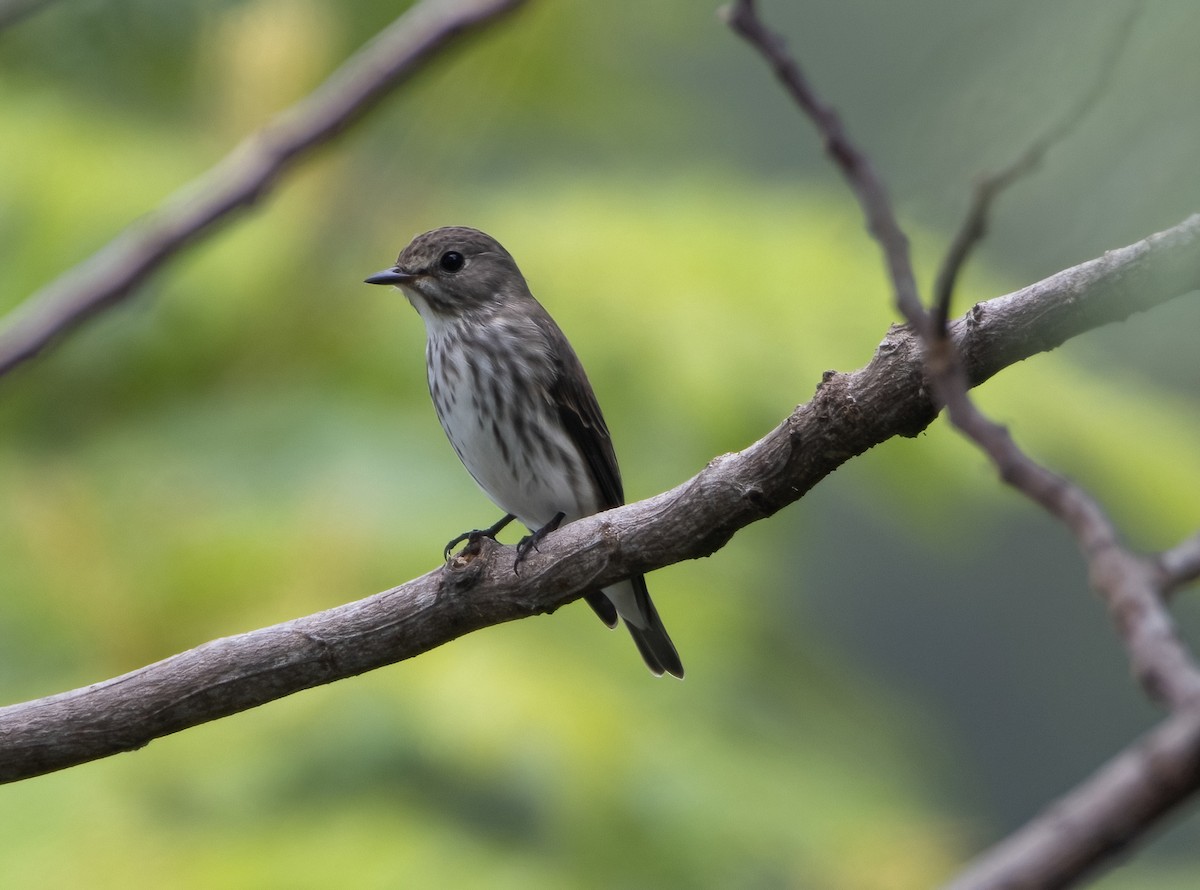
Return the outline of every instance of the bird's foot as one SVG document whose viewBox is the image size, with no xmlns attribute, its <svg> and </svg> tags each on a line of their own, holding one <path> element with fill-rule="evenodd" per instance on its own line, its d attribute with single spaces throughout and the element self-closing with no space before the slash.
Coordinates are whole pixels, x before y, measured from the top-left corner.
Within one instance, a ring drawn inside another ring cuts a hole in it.
<svg viewBox="0 0 1200 890">
<path fill-rule="evenodd" d="M 444 559 L 448 561 L 452 550 L 460 543 L 467 542 L 467 549 L 471 549 L 481 540 L 485 538 L 495 539 L 499 532 L 505 528 L 516 517 L 512 514 L 506 514 L 503 518 L 488 528 L 472 530 L 459 535 L 446 544 L 444 551 Z"/>
<path fill-rule="evenodd" d="M 514 565 L 514 573 L 519 573 L 519 566 L 527 558 L 531 551 L 538 549 L 537 545 L 545 536 L 559 527 L 565 517 L 564 513 L 559 511 L 548 523 L 522 539 L 517 545 L 517 555 Z"/>
</svg>

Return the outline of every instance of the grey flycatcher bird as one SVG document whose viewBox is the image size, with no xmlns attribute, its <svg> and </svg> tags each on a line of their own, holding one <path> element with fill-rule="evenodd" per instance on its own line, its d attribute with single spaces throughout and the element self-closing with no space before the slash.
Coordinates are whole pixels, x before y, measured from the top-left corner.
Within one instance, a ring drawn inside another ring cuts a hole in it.
<svg viewBox="0 0 1200 890">
<path fill-rule="evenodd" d="M 366 283 L 397 286 L 423 319 L 427 335 L 426 358 L 429 389 L 438 418 L 457 455 L 484 492 L 506 515 L 491 527 L 461 534 L 446 545 L 446 555 L 458 543 L 494 536 L 516 517 L 532 532 L 518 545 L 517 566 L 543 536 L 558 526 L 624 504 L 622 482 L 610 434 L 584 369 L 563 332 L 532 294 L 513 257 L 492 237 L 468 227 L 445 227 L 419 235 L 401 252 L 394 266 L 364 279 Z M 622 618 L 647 665 L 657 676 L 665 672 L 683 678 L 683 666 L 650 598 L 642 575 L 587 594 L 584 599 L 610 628 Z"/>
</svg>

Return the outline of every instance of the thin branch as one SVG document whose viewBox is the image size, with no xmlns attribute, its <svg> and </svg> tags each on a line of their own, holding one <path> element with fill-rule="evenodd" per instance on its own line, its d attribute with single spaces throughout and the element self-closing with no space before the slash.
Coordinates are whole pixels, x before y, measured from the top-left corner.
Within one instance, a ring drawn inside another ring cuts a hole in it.
<svg viewBox="0 0 1200 890">
<path fill-rule="evenodd" d="M 925 343 L 929 376 L 936 401 L 946 407 L 949 421 L 989 455 L 1004 480 L 1068 526 L 1087 560 L 1093 587 L 1102 595 L 1127 647 L 1134 671 L 1149 694 L 1177 708 L 1200 701 L 1200 670 L 1177 635 L 1155 585 L 1156 572 L 1122 546 L 1115 529 L 1100 505 L 1080 488 L 1040 466 L 1023 452 L 1004 428 L 985 417 L 969 398 L 969 373 L 955 344 L 934 325 L 915 293 L 907 258 L 908 248 L 885 191 L 861 151 L 848 145 L 835 112 L 817 96 L 779 38 L 757 19 L 754 0 L 737 0 L 727 14 L 728 23 L 766 57 L 803 112 L 813 120 L 860 202 L 885 255 L 900 310 Z M 1073 126 L 1073 118 L 1062 125 Z"/>
<path fill-rule="evenodd" d="M 6 29 L 19 23 L 28 17 L 50 5 L 53 0 L 8 0 L 0 4 L 0 30 Z"/>
<path fill-rule="evenodd" d="M 916 295 L 907 266 L 907 242 L 890 234 L 900 230 L 886 196 L 866 163 L 847 164 L 831 151 L 851 185 L 883 249 L 900 310 L 919 336 L 925 352 L 925 365 L 936 402 L 945 406 L 950 422 L 989 455 L 1004 480 L 1063 522 L 1073 532 L 1087 562 L 1092 586 L 1101 594 L 1124 642 L 1135 673 L 1150 696 L 1167 702 L 1177 715 L 1195 715 L 1200 707 L 1200 670 L 1179 638 L 1163 601 L 1162 572 L 1121 545 L 1113 525 L 1100 506 L 1080 488 L 1045 469 L 1023 453 L 1005 429 L 984 416 L 969 398 L 970 368 L 944 326 L 935 327 Z M 806 115 L 813 119 L 829 144 L 837 118 L 812 92 L 778 38 L 757 20 L 753 0 L 737 0 L 727 18 L 768 60 Z M 1083 832 L 1058 834 L 1050 844 L 1049 861 L 1071 863 L 1071 870 L 1060 875 L 1055 883 L 1040 879 L 1020 884 L 1014 876 L 1027 864 L 1018 859 L 1012 873 L 1004 873 L 986 883 L 955 886 L 1063 886 L 1112 856 L 1126 839 L 1101 836 L 1102 842 L 1084 849 L 1077 846 L 1077 836 L 1093 836 L 1098 829 L 1085 812 L 1081 817 Z M 1152 790 L 1154 805 L 1130 830 L 1130 837 L 1143 835 L 1158 817 L 1194 791 L 1195 781 L 1172 785 L 1163 783 Z M 1200 761 L 1200 750 L 1186 750 L 1187 757 Z M 905 253 L 905 263 L 897 263 L 894 254 Z"/>
<path fill-rule="evenodd" d="M 105 247 L 29 297 L 4 319 L 0 331 L 0 376 L 36 355 L 52 342 L 98 312 L 128 296 L 141 281 L 206 230 L 235 211 L 249 207 L 272 190 L 278 179 L 300 159 L 340 134 L 391 91 L 456 42 L 521 5 L 526 0 L 466 0 L 454 3 L 426 0 L 405 13 L 335 71 L 319 88 L 243 141 L 217 165 L 165 201 L 156 211 L 128 228 Z"/>
<path fill-rule="evenodd" d="M 942 890 L 1010 890 L 1016 888 L 1047 890 L 1072 886 L 1143 834 L 1147 825 L 1156 823 L 1178 803 L 1200 790 L 1200 712 L 1191 709 L 1171 716 L 1037 816 L 974 861 Z"/>
<path fill-rule="evenodd" d="M 895 435 L 916 436 L 936 415 L 924 375 L 922 343 L 909 328 L 892 328 L 867 367 L 849 374 L 828 374 L 811 401 L 800 406 L 771 433 L 741 452 L 716 458 L 694 478 L 659 496 L 576 522 L 550 535 L 514 576 L 510 550 L 489 545 L 474 559 L 456 558 L 447 566 L 384 593 L 305 618 L 213 642 L 117 678 L 63 694 L 0 709 L 0 781 L 12 781 L 141 747 L 154 739 L 307 689 L 409 658 L 481 627 L 553 610 L 584 592 L 622 577 L 717 552 L 740 529 L 791 504 L 844 462 Z M 1022 291 L 989 302 L 951 327 L 969 362 L 973 379 L 980 380 L 1029 355 L 1032 343 L 1046 350 L 1083 330 L 1116 321 L 1200 288 L 1200 218 L 1199 214 L 1168 231 L 1063 272 Z M 1113 301 L 1103 282 L 1117 276 L 1133 289 L 1138 301 Z M 1045 328 L 1036 339 L 1028 334 L 1037 325 Z"/>
<path fill-rule="evenodd" d="M 1162 573 L 1161 585 L 1168 594 L 1200 579 L 1200 532 L 1198 532 L 1175 547 L 1161 553 L 1156 560 L 1157 569 Z"/>
<path fill-rule="evenodd" d="M 947 412 L 952 423 L 985 451 L 996 466 L 1003 481 L 1029 497 L 1070 529 L 1087 561 L 1090 584 L 1102 597 L 1127 649 L 1134 672 L 1149 695 L 1176 710 L 1200 705 L 1200 672 L 1163 603 L 1162 575 L 1154 565 L 1125 549 L 1112 522 L 1100 505 L 1084 490 L 1038 464 L 1022 451 L 1005 428 L 985 417 L 967 396 L 966 389 L 948 389 Z"/>
<path fill-rule="evenodd" d="M 755 0 L 736 0 L 719 12 L 726 24 L 758 50 L 769 63 L 777 78 L 815 126 L 822 138 L 826 153 L 838 166 L 862 207 L 869 231 L 883 249 L 896 303 L 921 331 L 922 311 L 910 258 L 907 237 L 896 222 L 885 186 L 865 154 L 861 152 L 849 137 L 836 110 L 819 97 L 795 60 L 789 53 L 782 37 L 765 26 L 757 15 Z"/>
<path fill-rule="evenodd" d="M 976 184 L 968 211 L 953 239 L 936 277 L 933 292 L 933 324 L 935 331 L 945 331 L 953 293 L 959 275 L 973 250 L 986 234 L 988 219 L 993 203 L 1000 193 L 1037 168 L 1048 151 L 1065 140 L 1091 111 L 1108 90 L 1111 80 L 1141 9 L 1141 5 L 1134 5 L 1125 19 L 1114 31 L 1090 87 L 1069 112 L 1034 141 L 1006 168 L 981 178 Z"/>
</svg>

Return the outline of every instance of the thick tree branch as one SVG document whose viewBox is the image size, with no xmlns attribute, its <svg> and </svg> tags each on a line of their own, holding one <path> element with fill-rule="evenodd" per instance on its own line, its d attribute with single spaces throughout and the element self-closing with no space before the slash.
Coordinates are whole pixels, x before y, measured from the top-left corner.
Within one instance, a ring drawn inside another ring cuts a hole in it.
<svg viewBox="0 0 1200 890">
<path fill-rule="evenodd" d="M 143 746 L 156 738 L 309 688 L 412 657 L 481 627 L 553 610 L 587 590 L 630 574 L 714 553 L 743 527 L 794 502 L 842 463 L 893 436 L 915 436 L 935 418 L 919 340 L 908 327 L 892 328 L 866 367 L 848 374 L 828 373 L 811 401 L 800 406 L 773 431 L 740 453 L 717 457 L 695 477 L 658 496 L 574 523 L 548 536 L 515 576 L 509 550 L 488 545 L 474 558 L 455 558 L 448 566 L 373 597 L 272 627 L 215 641 L 112 680 L 51 697 L 0 709 L 0 781 L 13 781 Z M 975 382 L 1084 330 L 1113 322 L 1200 288 L 1200 214 L 1169 230 L 1012 294 L 980 305 L 951 327 Z M 1126 301 L 1113 297 L 1117 287 L 1127 289 Z"/>
<path fill-rule="evenodd" d="M 157 210 L 128 228 L 104 248 L 35 293 L 0 322 L 0 376 L 39 353 L 53 341 L 93 315 L 125 297 L 152 272 L 212 226 L 235 211 L 248 207 L 270 192 L 281 175 L 312 150 L 337 136 L 392 90 L 461 38 L 521 5 L 526 0 L 426 0 L 405 13 L 335 71 L 319 88 L 243 141 L 216 166 L 165 201 Z"/>
</svg>

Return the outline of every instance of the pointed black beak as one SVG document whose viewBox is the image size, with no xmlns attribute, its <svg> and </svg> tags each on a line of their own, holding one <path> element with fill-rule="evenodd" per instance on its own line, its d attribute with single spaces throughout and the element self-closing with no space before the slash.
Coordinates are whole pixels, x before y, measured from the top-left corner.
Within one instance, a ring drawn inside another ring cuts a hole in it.
<svg viewBox="0 0 1200 890">
<path fill-rule="evenodd" d="M 411 281 L 415 279 L 417 275 L 400 270 L 397 266 L 374 274 L 364 279 L 364 283 L 379 285 L 400 285 Z"/>
</svg>

